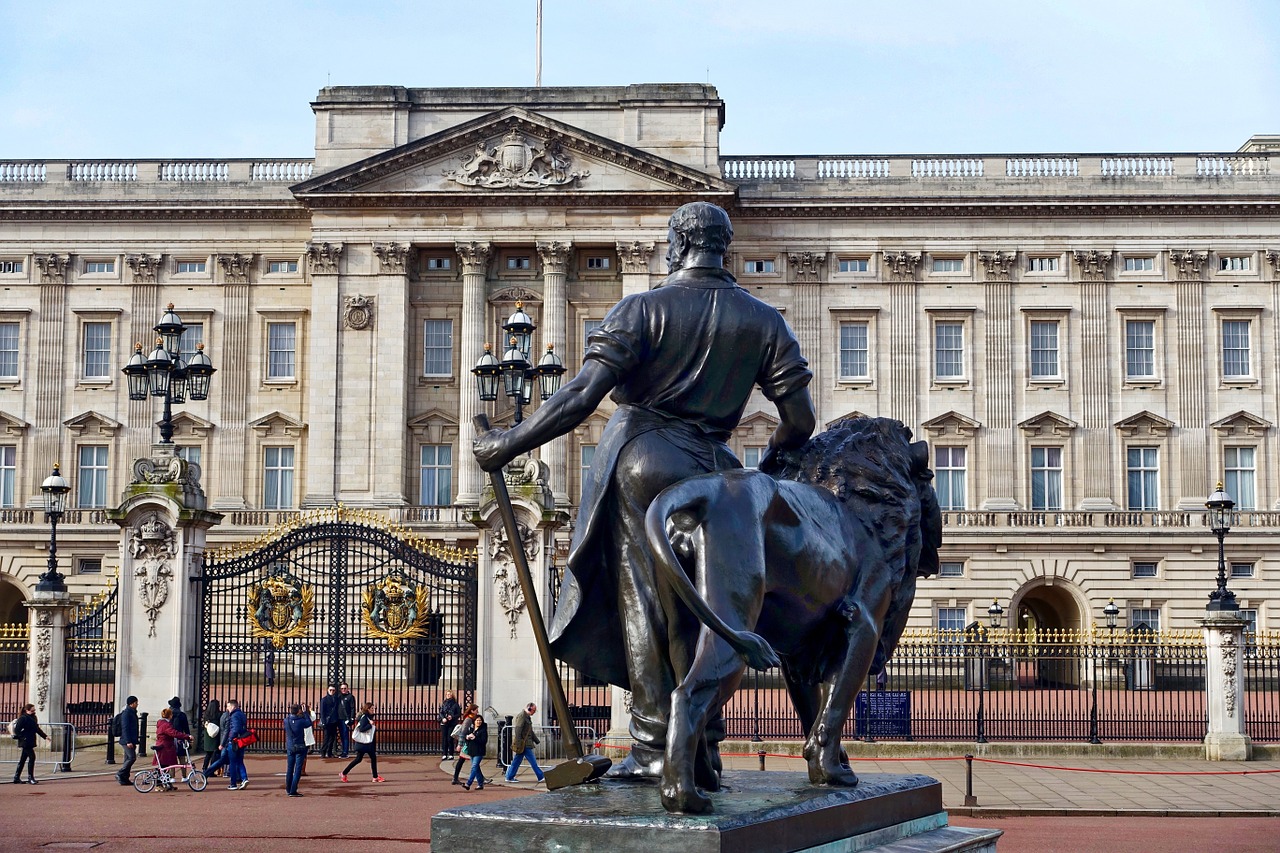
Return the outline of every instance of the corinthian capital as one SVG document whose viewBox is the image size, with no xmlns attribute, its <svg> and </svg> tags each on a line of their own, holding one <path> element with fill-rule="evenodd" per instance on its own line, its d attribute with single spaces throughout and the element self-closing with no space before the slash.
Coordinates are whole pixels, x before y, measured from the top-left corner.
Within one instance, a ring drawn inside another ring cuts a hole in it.
<svg viewBox="0 0 1280 853">
<path fill-rule="evenodd" d="M 905 251 L 891 252 L 887 251 L 882 253 L 882 259 L 884 267 L 889 273 L 891 280 L 900 281 L 907 281 L 914 280 L 922 259 L 922 255 L 918 253 L 912 253 Z"/>
<path fill-rule="evenodd" d="M 478 242 L 457 242 L 455 248 L 461 261 L 463 274 L 484 274 L 487 270 L 489 260 L 492 250 L 491 244 Z"/>
<path fill-rule="evenodd" d="M 409 251 L 409 246 L 396 243 L 382 244 L 374 243 L 373 250 L 379 261 L 379 273 L 384 274 L 404 274 L 406 270 L 406 261 Z"/>
<path fill-rule="evenodd" d="M 821 275 L 827 256 L 825 252 L 815 252 L 807 251 L 788 254 L 788 259 L 793 277 L 796 281 L 809 282 L 816 282 L 821 279 Z"/>
<path fill-rule="evenodd" d="M 39 280 L 41 284 L 65 284 L 70 255 L 46 254 L 37 254 L 32 258 L 39 273 Z"/>
<path fill-rule="evenodd" d="M 126 256 L 126 263 L 132 275 L 133 283 L 147 283 L 154 284 L 157 280 L 157 275 L 161 260 L 159 256 L 152 256 L 144 254 Z"/>
<path fill-rule="evenodd" d="M 566 274 L 571 248 L 571 243 L 553 241 L 538 242 L 536 246 L 543 268 L 544 274 Z"/>
<path fill-rule="evenodd" d="M 250 269 L 253 262 L 253 254 L 242 254 L 237 253 L 228 255 L 218 255 L 217 260 L 218 264 L 222 269 L 225 283 L 248 283 Z"/>
<path fill-rule="evenodd" d="M 620 260 L 622 274 L 647 274 L 649 270 L 649 264 L 656 245 L 652 242 L 643 243 L 636 240 L 629 243 L 617 242 L 616 247 Z"/>
<path fill-rule="evenodd" d="M 1208 251 L 1180 250 L 1174 250 L 1169 253 L 1170 264 L 1175 268 L 1179 280 L 1198 280 L 1203 278 L 1203 271 L 1208 261 Z"/>
<path fill-rule="evenodd" d="M 1083 279 L 1098 280 L 1105 279 L 1112 256 L 1111 252 L 1095 250 L 1075 251 L 1073 255 Z"/>
<path fill-rule="evenodd" d="M 321 243 L 307 243 L 306 254 L 311 274 L 338 274 L 338 263 L 344 247 L 341 243 L 319 242 Z"/>
<path fill-rule="evenodd" d="M 978 253 L 978 257 L 984 268 L 985 275 L 987 280 L 1010 280 L 1013 266 L 1016 260 L 1016 252 L 998 251 L 986 251 Z"/>
</svg>

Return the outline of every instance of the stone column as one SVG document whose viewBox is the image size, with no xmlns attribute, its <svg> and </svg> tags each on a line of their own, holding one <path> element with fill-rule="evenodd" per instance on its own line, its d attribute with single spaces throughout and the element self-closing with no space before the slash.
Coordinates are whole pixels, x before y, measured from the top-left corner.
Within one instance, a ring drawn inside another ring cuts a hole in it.
<svg viewBox="0 0 1280 853">
<path fill-rule="evenodd" d="M 824 393 L 827 368 L 830 360 L 821 347 L 824 328 L 822 304 L 822 284 L 824 277 L 826 253 L 806 251 L 788 254 L 789 271 L 792 284 L 794 314 L 788 321 L 800 344 L 802 353 L 809 359 L 809 367 L 813 374 L 811 388 L 824 389 L 812 394 L 818 412 L 819 432 L 826 419 L 822 413 L 823 402 L 828 395 Z"/>
<path fill-rule="evenodd" d="M 72 604 L 66 591 L 56 593 L 36 591 L 32 599 L 25 602 L 29 616 L 29 666 L 28 671 L 29 689 L 27 694 L 36 708 L 37 717 L 41 722 L 62 723 L 66 721 L 66 658 L 65 651 L 67 627 L 69 623 Z"/>
<path fill-rule="evenodd" d="M 125 490 L 123 502 L 108 515 L 121 528 L 118 633 L 115 696 L 137 695 L 140 709 L 157 715 L 174 694 L 185 698 L 189 707 L 196 708 L 194 663 L 202 617 L 197 583 L 191 580 L 199 575 L 207 530 L 221 521 L 223 515 L 206 510 L 205 496 L 200 484 L 200 467 L 172 456 L 172 446 L 155 445 L 152 457 L 134 461 L 133 482 Z"/>
<path fill-rule="evenodd" d="M 1203 271 L 1208 259 L 1208 252 L 1172 251 L 1169 256 L 1180 280 L 1175 284 L 1176 292 L 1176 380 L 1169 385 L 1177 393 L 1178 409 L 1178 450 L 1180 457 L 1177 509 L 1200 509 L 1208 486 L 1213 480 L 1209 458 L 1210 434 L 1207 428 L 1208 388 L 1206 377 L 1205 305 Z"/>
<path fill-rule="evenodd" d="M 470 242 L 455 244 L 462 266 L 463 291 L 462 324 L 460 340 L 460 372 L 468 371 L 483 352 L 487 296 L 486 291 L 486 277 L 491 248 L 489 243 Z M 482 482 L 482 473 L 470 452 L 474 436 L 472 420 L 481 409 L 473 382 L 460 378 L 457 465 L 459 482 L 456 503 L 460 505 L 476 505 L 479 500 Z M 502 350 L 500 341 L 495 348 L 500 355 Z"/>
<path fill-rule="evenodd" d="M 223 296 L 223 347 L 220 357 L 223 368 L 215 384 L 219 394 L 219 427 L 213 433 L 214 451 L 210 456 L 218 461 L 221 470 L 238 473 L 219 482 L 219 496 L 214 506 L 219 509 L 245 509 L 248 505 L 245 495 L 245 484 L 250 475 L 246 468 L 246 429 L 250 383 L 254 378 L 247 366 L 251 364 L 250 353 L 251 330 L 249 277 L 254 255 L 229 254 L 218 256 L 217 260 L 222 272 Z M 237 364 L 241 369 L 224 369 Z"/>
<path fill-rule="evenodd" d="M 360 340 L 362 349 L 370 352 L 366 374 L 372 387 L 372 411 L 363 442 L 367 456 L 355 464 L 371 474 L 373 481 L 364 487 L 366 502 L 371 494 L 373 506 L 393 506 L 407 503 L 404 459 L 415 458 L 407 446 L 405 414 L 408 410 L 410 377 L 420 375 L 422 365 L 415 366 L 410 344 L 414 337 L 410 322 L 408 267 L 409 246 L 401 244 L 373 244 L 380 274 L 376 282 L 378 312 L 374 314 L 375 296 L 346 293 L 343 297 L 343 336 L 350 345 Z M 341 490 L 355 492 L 344 483 L 354 463 L 347 460 L 349 442 L 343 441 L 339 449 L 344 453 Z M 343 434 L 352 419 L 343 415 Z M 357 393 L 358 385 L 353 385 L 351 393 Z M 469 387 L 470 383 L 460 383 L 460 387 Z M 348 403 L 343 400 L 344 413 Z"/>
<path fill-rule="evenodd" d="M 1252 741 L 1245 733 L 1243 709 L 1244 693 L 1244 676 L 1242 638 L 1246 624 L 1237 611 L 1210 611 L 1200 622 L 1204 629 L 1206 648 L 1206 684 L 1208 711 L 1208 726 L 1204 741 L 1206 760 L 1222 760 L 1245 761 L 1251 759 Z"/>
<path fill-rule="evenodd" d="M 985 423 L 980 435 L 986 472 L 986 494 L 981 507 L 986 510 L 1015 510 L 1018 506 L 1015 495 L 1011 493 L 1017 480 L 1019 452 L 1014 418 L 1013 289 L 1010 273 L 1016 253 L 1010 251 L 981 252 L 978 257 L 985 269 L 986 280 L 984 290 L 985 331 L 982 335 L 985 355 L 985 387 L 984 391 Z M 979 337 L 974 329 L 974 340 Z"/>
<path fill-rule="evenodd" d="M 157 335 L 153 327 L 162 317 L 157 282 L 159 257 L 146 255 L 130 255 L 125 258 L 133 278 L 130 293 L 130 319 L 128 337 L 119 341 L 116 351 L 123 355 L 132 352 L 134 342 L 142 344 L 144 354 L 151 352 Z M 153 440 L 155 417 L 152 397 L 139 401 L 129 401 L 124 451 L 129 459 L 138 458 L 146 454 Z"/>
<path fill-rule="evenodd" d="M 656 245 L 652 242 L 631 241 L 633 242 L 617 242 L 616 247 L 620 261 L 622 276 L 622 288 L 623 296 L 646 292 L 650 287 L 650 261 Z"/>
<path fill-rule="evenodd" d="M 890 356 L 884 392 L 878 396 L 889 403 L 889 416 L 899 420 L 913 429 L 918 428 L 917 414 L 921 388 L 918 372 L 920 341 L 917 332 L 917 292 L 916 273 L 920 265 L 922 256 L 904 251 L 882 253 L 883 269 L 890 279 L 888 320 L 889 324 Z M 923 387 L 928 388 L 929 380 L 926 375 Z"/>
<path fill-rule="evenodd" d="M 34 362 L 35 380 L 32 386 L 43 390 L 34 396 L 34 414 L 28 452 L 33 460 L 58 460 L 61 455 L 61 424 L 68 366 L 72 375 L 79 375 L 80 365 L 73 362 L 69 367 L 64 361 L 67 310 L 66 305 L 66 273 L 71 255 L 48 254 L 34 256 L 34 263 L 39 272 L 39 302 L 37 356 Z M 41 492 L 35 490 L 29 501 L 29 506 L 42 506 Z M 77 343 L 72 351 L 79 353 L 81 346 Z"/>
<path fill-rule="evenodd" d="M 1081 337 L 1080 358 L 1081 408 L 1079 447 L 1084 448 L 1079 509 L 1093 511 L 1109 511 L 1118 508 L 1112 497 L 1115 486 L 1112 482 L 1112 454 L 1105 452 L 1088 452 L 1088 448 L 1109 447 L 1111 438 L 1108 406 L 1110 353 L 1107 272 L 1112 253 L 1089 250 L 1073 252 L 1082 280 L 1080 284 Z"/>
<path fill-rule="evenodd" d="M 538 242 L 536 246 L 542 264 L 544 287 L 541 340 L 546 345 L 554 345 L 562 358 L 567 351 L 567 300 L 566 285 L 568 260 L 571 256 L 571 244 L 563 242 Z M 568 506 L 567 437 L 563 436 L 553 440 L 541 448 L 541 457 L 550 467 L 550 480 L 556 505 Z M 532 351 L 529 360 L 536 365 L 543 354 L 539 351 Z"/>
<path fill-rule="evenodd" d="M 307 418 L 306 489 L 300 504 L 301 508 L 329 507 L 337 503 L 339 487 L 338 431 L 341 414 L 341 377 L 336 374 L 336 366 L 346 363 L 342 357 L 340 327 L 339 263 L 344 248 L 342 244 L 319 242 L 307 244 L 307 259 L 311 282 L 311 319 L 308 327 L 307 374 L 310 380 Z M 396 482 L 403 477 L 398 472 Z"/>
</svg>

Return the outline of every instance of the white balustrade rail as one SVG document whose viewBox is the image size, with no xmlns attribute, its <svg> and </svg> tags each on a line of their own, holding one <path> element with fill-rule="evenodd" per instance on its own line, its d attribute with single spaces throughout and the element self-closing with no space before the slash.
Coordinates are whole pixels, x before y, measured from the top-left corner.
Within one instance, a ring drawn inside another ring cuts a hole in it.
<svg viewBox="0 0 1280 853">
<path fill-rule="evenodd" d="M 984 177 L 984 161 L 979 158 L 925 158 L 912 160 L 911 169 L 912 178 L 933 177 Z"/>
<path fill-rule="evenodd" d="M 1165 156 L 1125 156 L 1123 157 L 1104 157 L 1101 161 L 1101 174 L 1106 177 L 1157 176 L 1174 176 L 1174 158 Z"/>
<path fill-rule="evenodd" d="M 229 180 L 230 168 L 226 161 L 174 161 L 161 163 L 159 169 L 159 180 L 163 182 L 208 182 L 225 181 Z"/>
<path fill-rule="evenodd" d="M 286 182 L 298 182 L 311 177 L 313 170 L 313 161 L 307 160 L 298 160 L 294 161 L 257 161 L 252 164 L 251 171 L 251 179 L 255 181 Z"/>
<path fill-rule="evenodd" d="M 822 179 L 855 179 L 886 178 L 891 176 L 890 161 L 885 158 L 819 158 L 817 164 L 817 176 Z"/>
<path fill-rule="evenodd" d="M 1075 157 L 1012 157 L 1005 160 L 1006 165 L 1005 174 L 1010 177 L 1075 177 L 1079 175 L 1079 160 Z"/>
<path fill-rule="evenodd" d="M 46 178 L 46 167 L 43 161 L 26 162 L 20 161 L 6 161 L 0 163 L 0 183 L 7 182 L 22 182 L 27 183 L 44 182 Z"/>
<path fill-rule="evenodd" d="M 68 180 L 75 182 L 100 183 L 133 182 L 138 181 L 138 163 L 131 161 L 83 161 L 71 163 L 68 168 Z"/>
</svg>

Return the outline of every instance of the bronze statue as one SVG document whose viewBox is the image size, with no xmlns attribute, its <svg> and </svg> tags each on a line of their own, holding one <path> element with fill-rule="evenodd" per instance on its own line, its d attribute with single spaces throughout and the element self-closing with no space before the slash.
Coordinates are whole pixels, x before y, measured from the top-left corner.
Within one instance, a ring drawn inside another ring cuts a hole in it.
<svg viewBox="0 0 1280 853">
<path fill-rule="evenodd" d="M 782 454 L 763 470 L 732 471 L 689 478 L 664 490 L 651 504 L 646 519 L 648 543 L 656 557 L 659 576 L 704 625 L 693 663 L 671 697 L 671 714 L 661 791 L 663 806 L 670 811 L 697 813 L 711 810 L 711 800 L 698 790 L 696 755 L 707 723 L 733 695 L 747 663 L 760 670 L 781 664 L 792 701 L 807 733 L 804 754 L 812 783 L 853 786 L 858 781 L 841 749 L 840 736 L 855 698 L 869 672 L 879 672 L 892 654 L 903 631 L 915 591 L 916 577 L 937 572 L 942 519 L 932 486 L 926 442 L 910 443 L 911 432 L 897 420 L 860 418 L 840 422 L 793 454 Z"/>
<path fill-rule="evenodd" d="M 657 576 L 643 526 L 651 501 L 666 487 L 692 476 L 742 467 L 726 444 L 756 386 L 776 405 L 780 421 L 765 456 L 800 447 L 813 431 L 815 416 L 807 387 L 813 375 L 781 313 L 739 287 L 722 263 L 733 232 L 726 212 L 710 203 L 696 202 L 680 207 L 670 219 L 668 261 L 670 273 L 655 289 L 621 299 L 589 337 L 582 370 L 528 418 L 508 432 L 493 430 L 477 437 L 473 452 L 484 471 L 495 471 L 519 455 L 568 432 L 591 415 L 609 392 L 617 404 L 587 475 L 564 582 L 550 631 L 552 653 L 585 673 L 632 691 L 631 752 L 609 775 L 657 777 L 662 773 L 672 691 L 692 663 L 701 625 L 688 609 L 677 605 L 671 588 Z M 704 789 L 718 790 L 723 729 L 717 707 L 698 746 L 697 781 Z"/>
</svg>

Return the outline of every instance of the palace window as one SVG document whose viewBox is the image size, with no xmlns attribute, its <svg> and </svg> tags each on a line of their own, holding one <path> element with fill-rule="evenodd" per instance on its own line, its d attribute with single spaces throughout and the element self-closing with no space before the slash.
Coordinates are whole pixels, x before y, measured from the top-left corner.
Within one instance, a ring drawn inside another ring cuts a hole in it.
<svg viewBox="0 0 1280 853">
<path fill-rule="evenodd" d="M 1158 448 L 1148 447 L 1129 447 L 1127 451 L 1127 479 L 1128 495 L 1127 506 L 1130 511 L 1155 511 L 1159 510 L 1158 467 Z"/>
<path fill-rule="evenodd" d="M 1032 321 L 1030 325 L 1030 350 L 1031 362 L 1030 371 L 1032 379 L 1050 379 L 1059 377 L 1058 335 L 1059 331 L 1059 321 Z"/>
<path fill-rule="evenodd" d="M 742 460 L 744 468 L 759 468 L 760 461 L 765 451 L 765 446 L 744 446 Z"/>
<path fill-rule="evenodd" d="M 83 327 L 83 376 L 87 379 L 111 379 L 111 322 L 84 322 Z"/>
<path fill-rule="evenodd" d="M 21 260 L 0 260 L 0 274 L 15 274 L 24 272 L 24 262 Z"/>
<path fill-rule="evenodd" d="M 967 623 L 967 607 L 938 607 L 936 613 L 936 628 L 942 631 L 963 631 Z"/>
<path fill-rule="evenodd" d="M 201 447 L 197 445 L 183 445 L 175 447 L 175 455 L 179 458 L 192 464 L 200 465 L 201 459 Z"/>
<path fill-rule="evenodd" d="M 291 447 L 264 447 L 264 475 L 263 508 L 274 510 L 292 508 L 293 502 L 295 449 Z"/>
<path fill-rule="evenodd" d="M 202 274 L 206 272 L 206 261 L 178 261 L 176 267 L 177 274 Z"/>
<path fill-rule="evenodd" d="M 447 271 L 451 269 L 451 257 L 428 257 L 426 263 L 426 269 L 429 271 Z"/>
<path fill-rule="evenodd" d="M 81 508 L 101 508 L 107 506 L 108 447 L 99 445 L 83 445 L 78 448 L 78 476 L 77 480 L 78 496 L 77 505 Z"/>
<path fill-rule="evenodd" d="M 1154 270 L 1154 258 L 1149 256 L 1144 257 L 1124 257 L 1123 268 L 1125 272 L 1149 272 Z"/>
<path fill-rule="evenodd" d="M 964 263 L 963 258 L 932 258 L 932 272 L 963 272 L 964 268 Z"/>
<path fill-rule="evenodd" d="M 942 561 L 939 565 L 939 577 L 945 578 L 949 577 L 954 578 L 964 577 L 964 561 Z"/>
<path fill-rule="evenodd" d="M 589 345 L 589 340 L 591 333 L 602 326 L 602 320 L 596 319 L 583 320 L 583 333 L 582 337 L 584 353 Z"/>
<path fill-rule="evenodd" d="M 611 265 L 609 256 L 589 256 L 586 260 L 586 268 L 589 270 L 596 270 L 601 271 L 610 269 Z"/>
<path fill-rule="evenodd" d="M 866 322 L 841 322 L 839 326 L 839 375 L 841 379 L 866 379 L 869 375 L 868 330 L 870 325 Z"/>
<path fill-rule="evenodd" d="M 298 262 L 295 260 L 273 260 L 268 262 L 268 274 L 281 274 L 296 273 L 298 270 Z"/>
<path fill-rule="evenodd" d="M 1061 511 L 1063 507 L 1062 484 L 1063 486 L 1062 447 L 1032 447 L 1031 452 L 1031 509 L 1037 511 Z"/>
<path fill-rule="evenodd" d="M 115 263 L 112 259 L 107 261 L 86 261 L 84 267 L 85 274 L 109 274 L 115 272 Z"/>
<path fill-rule="evenodd" d="M 452 376 L 453 339 L 453 321 L 449 319 L 429 319 L 424 322 L 424 346 L 423 375 L 428 376 Z"/>
<path fill-rule="evenodd" d="M 452 501 L 452 458 L 450 445 L 422 445 L 420 460 L 420 504 L 426 506 L 448 506 Z"/>
<path fill-rule="evenodd" d="M 838 271 L 842 273 L 864 273 L 868 271 L 868 258 L 841 258 L 838 262 Z"/>
<path fill-rule="evenodd" d="M 1136 628 L 1141 625 L 1144 624 L 1153 631 L 1160 632 L 1160 608 L 1133 608 L 1130 610 L 1129 623 L 1130 629 Z"/>
<path fill-rule="evenodd" d="M 15 506 L 16 464 L 16 445 L 0 445 L 0 507 L 11 508 Z"/>
<path fill-rule="evenodd" d="M 966 509 L 966 447 L 956 447 L 936 446 L 935 451 L 935 489 L 941 510 L 958 511 Z"/>
<path fill-rule="evenodd" d="M 582 444 L 580 447 L 580 465 L 579 476 L 580 494 L 588 472 L 592 464 L 597 446 L 593 444 Z"/>
<path fill-rule="evenodd" d="M 1249 271 L 1251 268 L 1251 256 L 1247 255 L 1236 255 L 1232 256 L 1219 256 L 1219 269 L 1223 271 Z"/>
<path fill-rule="evenodd" d="M 1224 452 L 1224 489 L 1234 498 L 1237 510 L 1255 510 L 1257 506 L 1255 453 L 1255 447 L 1225 447 Z"/>
<path fill-rule="evenodd" d="M 509 270 L 516 270 L 523 271 L 530 270 L 531 266 L 531 260 L 529 256 L 508 256 L 506 267 Z"/>
<path fill-rule="evenodd" d="M 1230 578 L 1250 578 L 1254 577 L 1255 565 L 1251 562 L 1232 562 L 1230 565 Z"/>
<path fill-rule="evenodd" d="M 297 325 L 292 322 L 268 323 L 268 379 L 295 379 Z"/>
<path fill-rule="evenodd" d="M 1155 323 L 1151 320 L 1126 320 L 1126 376 L 1130 378 L 1151 378 L 1155 376 L 1155 352 L 1154 335 Z"/>
<path fill-rule="evenodd" d="M 204 342 L 204 323 L 185 323 L 186 327 L 181 336 L 179 342 L 180 358 L 189 365 L 197 350 L 197 345 Z"/>
<path fill-rule="evenodd" d="M 0 326 L 0 378 L 9 379 L 14 379 L 18 378 L 19 358 L 19 340 L 20 324 L 16 322 L 2 322 Z"/>
<path fill-rule="evenodd" d="M 1055 272 L 1059 270 L 1059 256 L 1033 256 L 1028 258 L 1028 272 Z"/>
<path fill-rule="evenodd" d="M 101 574 L 102 570 L 102 563 L 101 559 L 89 558 L 81 558 L 76 561 L 76 574 L 82 575 L 85 574 Z"/>
<path fill-rule="evenodd" d="M 751 274 L 775 273 L 775 261 L 771 259 L 747 259 L 744 265 L 744 272 Z"/>
<path fill-rule="evenodd" d="M 1250 320 L 1231 319 L 1221 321 L 1223 377 L 1248 377 L 1252 376 L 1250 345 Z"/>
<path fill-rule="evenodd" d="M 1137 578 L 1154 578 L 1158 576 L 1158 563 L 1149 561 L 1136 561 L 1132 563 L 1132 577 Z"/>
<path fill-rule="evenodd" d="M 940 321 L 935 323 L 934 332 L 935 354 L 935 379 L 956 379 L 964 377 L 964 326 L 963 322 Z"/>
</svg>

